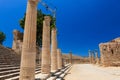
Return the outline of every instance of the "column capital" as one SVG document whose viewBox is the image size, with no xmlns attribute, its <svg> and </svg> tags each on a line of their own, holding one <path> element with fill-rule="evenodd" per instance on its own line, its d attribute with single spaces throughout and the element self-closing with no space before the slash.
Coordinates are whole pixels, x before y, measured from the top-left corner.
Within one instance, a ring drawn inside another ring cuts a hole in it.
<svg viewBox="0 0 120 80">
<path fill-rule="evenodd" d="M 58 28 L 54 27 L 53 26 L 52 31 L 56 31 L 57 33 L 57 29 Z"/>
<path fill-rule="evenodd" d="M 30 0 L 28 1 L 35 2 L 39 2 L 39 0 Z"/>
<path fill-rule="evenodd" d="M 47 21 L 51 22 L 49 21 L 51 21 L 51 17 L 49 16 L 44 16 L 44 20 Z"/>
<path fill-rule="evenodd" d="M 38 4 L 39 0 L 28 0 L 32 5 L 36 6 Z"/>
</svg>

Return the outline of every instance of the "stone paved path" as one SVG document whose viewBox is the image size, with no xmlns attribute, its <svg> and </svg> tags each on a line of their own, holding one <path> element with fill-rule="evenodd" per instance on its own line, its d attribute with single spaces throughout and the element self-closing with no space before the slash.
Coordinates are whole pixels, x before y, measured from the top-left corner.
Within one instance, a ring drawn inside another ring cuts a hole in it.
<svg viewBox="0 0 120 80">
<path fill-rule="evenodd" d="M 69 73 L 66 75 L 65 80 L 120 80 L 120 67 L 118 68 L 107 68 L 99 67 L 94 65 L 88 64 L 77 64 L 73 65 L 73 66 Z"/>
</svg>

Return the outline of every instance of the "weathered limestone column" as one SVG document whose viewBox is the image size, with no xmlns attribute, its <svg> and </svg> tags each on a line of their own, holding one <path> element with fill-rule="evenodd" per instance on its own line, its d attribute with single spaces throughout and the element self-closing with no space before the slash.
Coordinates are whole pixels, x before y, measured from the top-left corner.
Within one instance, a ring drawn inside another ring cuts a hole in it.
<svg viewBox="0 0 120 80">
<path fill-rule="evenodd" d="M 42 51 L 41 64 L 41 69 L 42 67 L 41 72 L 43 74 L 48 74 L 49 76 L 50 72 L 50 20 L 51 22 L 50 16 L 46 16 L 44 17 L 43 26 L 43 33 L 42 46 Z"/>
<path fill-rule="evenodd" d="M 96 58 L 96 64 L 99 64 L 98 52 L 97 51 L 95 52 Z"/>
<path fill-rule="evenodd" d="M 52 33 L 51 39 L 52 43 L 51 41 L 51 72 L 56 72 L 58 70 L 57 61 L 57 40 L 56 36 L 57 38 L 56 28 L 52 28 L 52 32 L 51 35 Z"/>
<path fill-rule="evenodd" d="M 57 66 L 58 64 L 58 69 L 62 69 L 62 55 L 60 49 L 57 49 L 57 59 L 58 63 Z"/>
<path fill-rule="evenodd" d="M 98 58 L 98 54 L 99 53 L 95 52 L 96 60 Z"/>
<path fill-rule="evenodd" d="M 63 65 L 65 66 L 67 63 L 67 59 L 65 58 L 63 58 Z"/>
<path fill-rule="evenodd" d="M 66 64 L 69 64 L 70 63 L 70 59 L 68 59 L 70 58 L 66 59 Z"/>
<path fill-rule="evenodd" d="M 72 52 L 70 52 L 69 56 L 70 54 L 70 62 L 68 63 L 72 64 Z"/>
<path fill-rule="evenodd" d="M 91 60 L 93 65 L 95 62 L 94 55 L 94 51 L 93 53 L 92 51 L 91 56 L 92 59 Z"/>
<path fill-rule="evenodd" d="M 28 0 L 27 8 L 26 17 L 25 24 L 24 37 L 23 41 L 22 54 L 21 59 L 20 74 L 20 79 L 18 80 L 35 80 L 35 66 L 36 50 L 36 24 L 37 20 L 36 22 L 37 18 L 37 6 L 38 0 L 33 0 L 35 1 L 31 0 Z"/>
<path fill-rule="evenodd" d="M 92 55 L 90 50 L 88 51 L 89 55 L 89 61 L 91 65 L 92 62 Z"/>
<path fill-rule="evenodd" d="M 13 41 L 12 49 L 15 50 L 17 49 L 16 45 L 17 47 L 17 42 L 16 42 L 18 39 L 19 38 L 15 36 L 19 35 L 17 33 L 19 32 L 16 30 L 14 30 L 13 33 L 14 38 Z"/>
<path fill-rule="evenodd" d="M 21 56 L 22 49 L 22 45 L 23 43 L 21 39 L 23 38 L 20 36 L 23 36 L 22 33 L 21 34 L 18 30 L 14 30 L 13 32 L 13 36 L 14 36 L 12 48 L 17 54 Z"/>
<path fill-rule="evenodd" d="M 62 67 L 66 66 L 65 65 L 65 61 L 62 56 Z"/>
</svg>

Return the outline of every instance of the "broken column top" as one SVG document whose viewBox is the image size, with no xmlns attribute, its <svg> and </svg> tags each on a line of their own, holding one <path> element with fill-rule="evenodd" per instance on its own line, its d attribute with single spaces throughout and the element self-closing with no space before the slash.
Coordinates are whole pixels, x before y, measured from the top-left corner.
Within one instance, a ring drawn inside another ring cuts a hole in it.
<svg viewBox="0 0 120 80">
<path fill-rule="evenodd" d="M 27 0 L 31 3 L 29 4 L 32 4 L 32 6 L 36 7 L 37 3 L 38 5 L 39 0 Z"/>
<path fill-rule="evenodd" d="M 38 2 L 40 0 L 28 0 L 34 2 Z"/>
<path fill-rule="evenodd" d="M 51 31 L 56 33 L 57 32 L 57 28 L 55 27 L 54 27 L 51 29 L 53 30 Z"/>
<path fill-rule="evenodd" d="M 23 40 L 23 33 L 22 33 L 19 31 L 15 29 L 14 31 L 13 29 L 14 40 Z"/>
<path fill-rule="evenodd" d="M 44 16 L 44 20 L 47 21 L 51 21 L 51 17 L 49 16 Z"/>
</svg>

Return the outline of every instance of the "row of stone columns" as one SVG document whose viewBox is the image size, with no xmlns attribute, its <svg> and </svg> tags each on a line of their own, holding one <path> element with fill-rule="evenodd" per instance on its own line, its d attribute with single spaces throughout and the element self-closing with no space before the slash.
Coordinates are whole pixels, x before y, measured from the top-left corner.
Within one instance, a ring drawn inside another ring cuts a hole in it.
<svg viewBox="0 0 120 80">
<path fill-rule="evenodd" d="M 22 54 L 21 58 L 20 73 L 20 79 L 18 80 L 35 80 L 35 70 L 36 64 L 35 60 L 36 56 L 36 26 L 37 20 L 36 22 L 37 18 L 37 6 L 38 0 L 28 0 L 26 16 L 25 25 L 24 36 L 23 41 Z M 41 64 L 41 72 L 42 74 L 46 74 L 50 75 L 50 72 L 56 72 L 57 70 L 62 68 L 62 55 L 60 49 L 57 49 L 57 40 L 56 35 L 57 37 L 56 28 L 53 28 L 52 31 L 52 35 L 51 39 L 52 41 L 51 43 L 52 45 L 50 50 L 50 22 L 51 20 L 49 16 L 45 16 L 44 18 L 43 25 L 43 30 L 42 47 L 42 56 L 41 61 L 42 59 Z M 50 55 L 50 51 L 51 49 L 51 53 Z"/>
<path fill-rule="evenodd" d="M 57 70 L 62 68 L 62 57 L 60 49 L 57 49 L 57 36 L 56 38 L 57 34 L 56 28 L 52 28 L 52 30 L 51 35 L 52 33 L 51 38 L 51 55 L 50 52 L 50 20 L 51 20 L 49 16 L 45 16 L 43 23 L 43 37 L 42 44 L 43 42 L 42 47 L 42 65 L 41 63 L 42 68 L 42 72 L 40 73 L 44 74 L 48 74 L 49 75 L 51 71 L 53 73 L 57 71 Z"/>
<path fill-rule="evenodd" d="M 89 60 L 90 64 L 99 64 L 98 52 L 96 51 L 90 51 L 89 49 Z"/>
</svg>

